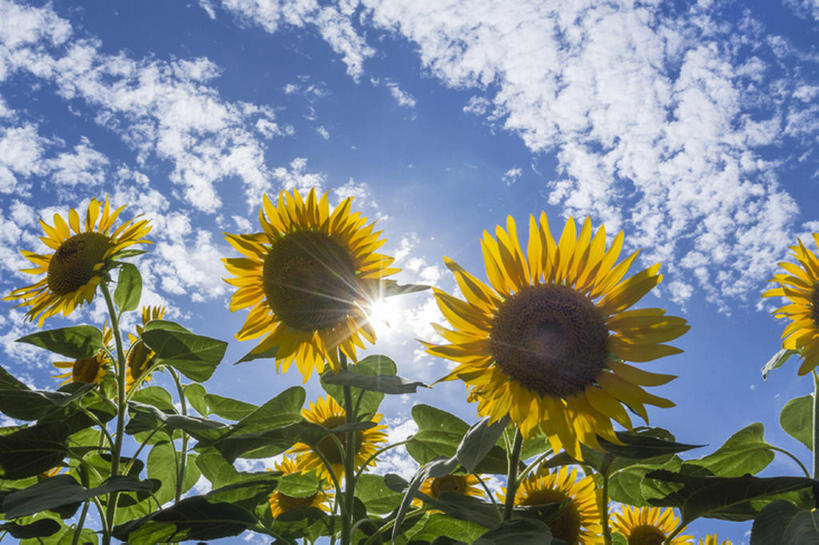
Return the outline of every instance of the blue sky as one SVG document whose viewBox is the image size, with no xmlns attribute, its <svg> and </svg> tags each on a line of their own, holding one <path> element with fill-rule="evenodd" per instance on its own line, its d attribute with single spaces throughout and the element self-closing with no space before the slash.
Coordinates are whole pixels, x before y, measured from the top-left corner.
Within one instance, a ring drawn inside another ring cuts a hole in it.
<svg viewBox="0 0 819 545">
<path fill-rule="evenodd" d="M 0 0 L 0 287 L 4 293 L 28 283 L 19 249 L 38 249 L 38 220 L 109 194 L 114 203 L 153 218 L 153 251 L 138 261 L 147 285 L 143 303 L 168 305 L 172 317 L 200 333 L 230 340 L 245 316 L 225 309 L 230 292 L 220 258 L 233 255 L 221 232 L 255 232 L 261 196 L 292 188 L 329 190 L 333 204 L 352 194 L 355 208 L 378 222 L 387 240 L 386 252 L 398 258 L 402 281 L 429 283 L 451 292 L 455 285 L 440 259 L 445 254 L 483 278 L 479 236 L 512 214 L 519 223 L 545 209 L 556 231 L 568 215 L 590 216 L 612 233 L 624 228 L 629 249 L 642 248 L 640 265 L 661 261 L 665 280 L 643 305 L 662 306 L 688 319 L 693 329 L 676 343 L 686 352 L 650 365 L 680 378 L 655 391 L 676 401 L 677 408 L 651 413 L 652 423 L 670 428 L 682 442 L 718 444 L 750 422 L 763 421 L 768 440 L 807 457 L 807 450 L 777 429 L 778 412 L 787 400 L 810 391 L 809 380 L 797 378 L 793 364 L 762 382 L 758 369 L 777 348 L 782 327 L 768 315 L 774 302 L 760 302 L 759 293 L 795 238 L 819 230 L 819 193 L 816 189 L 817 80 L 816 23 L 819 6 L 812 0 L 661 2 L 423 0 L 261 1 L 220 0 L 20 3 Z M 402 298 L 391 325 L 373 350 L 391 355 L 404 376 L 431 382 L 444 374 L 449 366 L 422 353 L 416 338 L 435 339 L 428 322 L 441 320 L 429 293 Z M 229 366 L 253 345 L 232 340 L 225 363 L 208 386 L 218 393 L 259 403 L 301 378 L 276 374 L 271 361 Z M 3 364 L 38 388 L 54 387 L 49 358 L 13 341 L 33 329 L 9 303 L 1 303 L 0 336 Z M 391 398 L 382 406 L 397 438 L 413 431 L 408 411 L 413 402 L 427 402 L 474 420 L 461 385 L 448 384 L 412 398 Z M 721 536 L 747 543 L 747 525 L 719 525 Z M 102 322 L 103 308 L 98 301 L 70 320 Z M 395 455 L 386 461 L 390 471 L 413 471 L 407 459 Z M 797 474 L 795 465 L 777 458 L 769 474 Z M 314 380 L 307 396 L 320 395 Z"/>
</svg>

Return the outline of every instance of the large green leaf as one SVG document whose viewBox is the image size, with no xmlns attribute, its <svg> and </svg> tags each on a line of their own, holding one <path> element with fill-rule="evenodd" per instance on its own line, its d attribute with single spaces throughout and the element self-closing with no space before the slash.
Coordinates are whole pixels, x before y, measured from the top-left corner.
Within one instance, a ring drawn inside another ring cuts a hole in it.
<svg viewBox="0 0 819 545">
<path fill-rule="evenodd" d="M 29 524 L 18 524 L 14 522 L 9 522 L 0 524 L 0 531 L 8 532 L 11 536 L 19 539 L 47 537 L 52 535 L 60 531 L 61 527 L 60 523 L 55 520 L 48 518 L 44 518 Z"/>
<path fill-rule="evenodd" d="M 31 344 L 72 359 L 87 359 L 93 357 L 103 346 L 102 332 L 95 327 L 88 325 L 81 325 L 33 333 L 19 339 L 16 341 Z"/>
<path fill-rule="evenodd" d="M 611 474 L 609 478 L 609 497 L 618 502 L 640 507 L 651 505 L 645 500 L 644 485 L 650 492 L 652 483 L 657 481 L 644 482 L 645 475 L 657 469 L 663 469 L 671 471 L 679 471 L 682 461 L 677 455 L 671 459 L 658 463 L 639 463 L 633 464 Z"/>
<path fill-rule="evenodd" d="M 383 355 L 372 355 L 361 360 L 353 366 L 348 368 L 349 372 L 366 377 L 379 377 L 383 380 L 393 380 L 386 377 L 394 377 L 397 372 L 397 367 L 393 360 Z M 353 407 L 357 409 L 355 414 L 359 418 L 371 418 L 376 414 L 385 394 L 382 392 L 353 387 L 352 392 Z M 342 385 L 327 382 L 327 378 L 333 376 L 332 370 L 328 370 L 321 376 L 321 386 L 344 407 L 344 389 Z"/>
<path fill-rule="evenodd" d="M 460 464 L 470 473 L 475 472 L 479 464 L 484 460 L 487 455 L 496 445 L 510 419 L 504 418 L 491 424 L 487 416 L 470 427 L 457 447 L 455 456 Z"/>
<path fill-rule="evenodd" d="M 249 415 L 258 408 L 256 405 L 214 394 L 207 393 L 203 396 L 203 400 L 207 407 L 209 412 L 223 418 L 230 420 L 241 420 Z"/>
<path fill-rule="evenodd" d="M 147 458 L 147 476 L 160 482 L 160 488 L 153 493 L 160 504 L 164 504 L 174 499 L 178 480 L 177 469 L 182 453 L 176 453 L 171 443 L 164 441 L 154 445 Z M 197 454 L 188 452 L 185 467 L 185 474 L 182 482 L 181 493 L 185 493 L 195 485 L 201 473 L 195 463 Z"/>
<path fill-rule="evenodd" d="M 687 524 L 701 516 L 726 520 L 750 520 L 759 512 L 751 501 L 769 498 L 773 499 L 776 495 L 814 486 L 815 481 L 807 478 L 789 477 L 760 478 L 747 475 L 740 477 L 724 477 L 702 476 L 658 470 L 647 474 L 646 478 L 663 482 L 666 486 L 657 488 L 664 493 L 661 497 L 650 498 L 649 503 L 659 506 L 678 507 L 681 511 L 683 524 Z"/>
<path fill-rule="evenodd" d="M 707 470 L 700 474 L 724 477 L 737 477 L 748 474 L 755 474 L 769 465 L 775 456 L 771 446 L 764 441 L 764 426 L 760 423 L 754 423 L 740 430 L 734 434 L 715 452 L 702 458 L 686 461 L 683 465 L 684 472 L 696 473 L 695 469 L 687 466 L 693 466 Z"/>
<path fill-rule="evenodd" d="M 6 369 L 0 366 L 0 388 L 7 390 L 29 390 L 28 386 L 27 386 L 9 373 Z"/>
<path fill-rule="evenodd" d="M 204 399 L 204 397 L 207 393 L 206 389 L 200 383 L 192 383 L 184 386 L 184 392 L 187 399 L 191 405 L 201 416 L 205 417 L 209 415 L 209 409 L 207 404 Z"/>
<path fill-rule="evenodd" d="M 0 411 L 13 418 L 27 421 L 40 419 L 56 409 L 65 407 L 86 395 L 96 385 L 92 384 L 82 384 L 72 392 L 59 392 L 40 390 L 0 389 Z"/>
<path fill-rule="evenodd" d="M 442 477 L 455 471 L 458 466 L 458 462 L 453 458 L 447 459 L 437 459 L 423 465 L 415 474 L 409 482 L 397 475 L 391 474 L 385 475 L 385 483 L 393 490 L 397 492 L 402 492 L 404 495 L 400 505 L 396 512 L 394 525 L 391 539 L 396 540 L 400 532 L 401 526 L 407 514 L 413 499 L 419 495 L 420 488 L 424 481 L 429 478 Z"/>
<path fill-rule="evenodd" d="M 298 472 L 290 474 L 283 475 L 278 482 L 278 491 L 287 496 L 295 498 L 304 498 L 312 496 L 318 492 L 320 483 L 314 472 L 304 474 Z"/>
<path fill-rule="evenodd" d="M 443 514 L 437 513 L 433 513 L 427 515 L 419 524 L 412 528 L 407 537 L 411 541 L 426 541 L 431 542 L 436 539 L 443 537 L 454 539 L 466 540 L 467 543 L 471 543 L 486 532 L 486 528 L 478 524 L 464 520 L 459 520 Z"/>
<path fill-rule="evenodd" d="M 256 409 L 231 427 L 230 434 L 240 434 L 258 432 L 278 428 L 301 421 L 301 408 L 305 400 L 305 392 L 303 388 L 296 386 L 282 392 Z"/>
<path fill-rule="evenodd" d="M 334 374 L 328 373 L 322 376 L 321 380 L 323 384 L 328 384 L 353 387 L 375 392 L 379 392 L 387 394 L 400 394 L 415 393 L 419 387 L 429 388 L 429 386 L 419 381 L 412 381 L 398 376 L 390 375 L 380 375 L 374 376 L 362 374 L 357 366 L 345 370 L 341 370 Z"/>
<path fill-rule="evenodd" d="M 122 263 L 120 267 L 117 286 L 114 293 L 114 301 L 118 307 L 122 312 L 135 310 L 138 307 L 141 296 L 142 288 L 142 279 L 137 267 L 129 263 Z"/>
<path fill-rule="evenodd" d="M 2 509 L 8 518 L 16 518 L 68 505 L 77 504 L 94 497 L 116 491 L 152 491 L 154 483 L 138 480 L 130 477 L 120 476 L 110 478 L 98 487 L 88 489 L 79 483 L 71 475 L 58 475 L 39 482 L 29 488 L 13 492 L 3 499 Z"/>
<path fill-rule="evenodd" d="M 491 530 L 482 535 L 473 545 L 507 545 L 511 543 L 518 545 L 541 545 L 551 542 L 552 536 L 551 532 L 548 526 L 544 523 L 534 519 L 518 519 L 503 522 L 497 529 Z"/>
<path fill-rule="evenodd" d="M 767 545 L 775 543 L 779 545 L 807 545 L 819 543 L 819 511 L 813 510 L 803 510 L 786 501 L 779 500 L 771 503 L 760 511 L 753 523 L 750 541 L 751 545 Z"/>
<path fill-rule="evenodd" d="M 33 476 L 51 469 L 61 463 L 67 452 L 65 443 L 69 435 L 92 425 L 93 421 L 83 414 L 75 414 L 58 421 L 52 421 L 38 424 L 17 430 L 11 433 L 0 435 L 0 479 L 13 480 Z"/>
<path fill-rule="evenodd" d="M 183 500 L 172 506 L 152 514 L 147 517 L 118 526 L 114 530 L 114 536 L 118 539 L 126 541 L 131 545 L 154 545 L 161 542 L 173 542 L 189 540 L 210 540 L 237 535 L 255 524 L 255 518 L 244 509 L 227 502 L 209 502 L 207 496 L 194 496 Z"/>
<path fill-rule="evenodd" d="M 416 404 L 412 409 L 411 414 L 419 429 L 408 441 L 406 448 L 410 455 L 420 464 L 425 464 L 440 457 L 450 457 L 455 456 L 462 439 L 469 429 L 469 425 L 455 416 L 445 411 L 423 404 Z M 477 468 L 477 472 L 503 474 L 507 473 L 507 459 L 505 450 L 491 442 L 492 448 Z"/>
<path fill-rule="evenodd" d="M 356 495 L 366 506 L 368 512 L 376 514 L 385 514 L 389 513 L 398 507 L 401 501 L 402 495 L 392 490 L 386 486 L 383 476 L 364 473 L 356 480 Z"/>
<path fill-rule="evenodd" d="M 148 323 L 142 335 L 142 341 L 156 353 L 158 363 L 171 365 L 192 381 L 203 382 L 209 379 L 224 356 L 227 347 L 227 343 L 212 338 L 196 335 L 187 331 L 180 331 L 180 325 L 160 320 L 155 320 Z"/>
<path fill-rule="evenodd" d="M 791 399 L 784 407 L 780 414 L 780 424 L 783 430 L 806 446 L 810 450 L 812 450 L 813 416 L 813 394 Z"/>
<path fill-rule="evenodd" d="M 208 420 L 203 418 L 166 413 L 153 406 L 129 400 L 128 405 L 131 417 L 125 429 L 126 433 L 133 434 L 146 431 L 150 431 L 162 426 L 169 430 L 181 429 L 197 439 L 204 440 L 213 440 L 219 438 L 229 427 L 221 422 Z"/>
<path fill-rule="evenodd" d="M 130 398 L 130 400 L 155 407 L 165 412 L 173 413 L 177 413 L 171 394 L 166 390 L 159 386 L 149 386 L 138 389 Z"/>
</svg>

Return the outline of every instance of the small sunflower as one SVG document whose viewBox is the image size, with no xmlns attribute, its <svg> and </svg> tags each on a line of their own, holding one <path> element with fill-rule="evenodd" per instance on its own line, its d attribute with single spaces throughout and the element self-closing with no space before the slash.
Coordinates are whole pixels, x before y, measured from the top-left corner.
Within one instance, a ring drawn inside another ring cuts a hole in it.
<svg viewBox="0 0 819 545">
<path fill-rule="evenodd" d="M 275 491 L 269 496 L 268 500 L 273 518 L 277 519 L 284 513 L 298 509 L 314 507 L 328 513 L 330 512 L 330 503 L 332 496 L 330 492 L 323 490 L 319 490 L 314 494 L 304 497 L 294 497 Z M 276 469 L 285 475 L 293 473 L 301 472 L 301 469 L 292 459 L 285 457 L 282 461 L 275 464 Z"/>
<path fill-rule="evenodd" d="M 793 256 L 799 264 L 784 262 L 778 263 L 786 272 L 774 275 L 772 281 L 780 285 L 764 293 L 762 297 L 785 297 L 790 300 L 790 304 L 783 306 L 774 312 L 776 318 L 790 318 L 791 323 L 787 325 L 783 333 L 783 348 L 800 351 L 803 361 L 798 372 L 800 376 L 819 366 L 819 258 L 799 240 L 798 246 L 792 246 Z M 815 242 L 819 247 L 819 233 L 813 233 Z"/>
<path fill-rule="evenodd" d="M 57 361 L 52 363 L 56 368 L 67 371 L 53 377 L 59 379 L 64 379 L 60 386 L 69 383 L 77 382 L 90 383 L 100 383 L 112 363 L 104 350 L 99 350 L 95 355 L 90 358 L 71 361 Z M 113 340 L 113 331 L 107 325 L 103 327 L 103 341 L 106 346 L 110 346 Z"/>
<path fill-rule="evenodd" d="M 516 491 L 514 505 L 519 506 L 530 506 L 550 503 L 569 502 L 554 520 L 549 523 L 553 537 L 566 541 L 570 545 L 603 544 L 602 529 L 600 522 L 600 512 L 595 482 L 591 475 L 577 480 L 577 468 L 570 471 L 565 466 L 554 472 L 541 471 L 524 479 Z M 505 497 L 501 496 L 501 501 L 505 501 Z"/>
<path fill-rule="evenodd" d="M 155 353 L 145 345 L 141 338 L 145 327 L 150 321 L 163 319 L 165 312 L 165 308 L 160 306 L 154 307 L 142 307 L 142 325 L 136 325 L 137 335 L 135 336 L 129 333 L 130 348 L 126 357 L 127 370 L 126 373 L 126 388 L 129 390 L 141 382 L 150 380 L 150 376 L 144 376 L 152 364 Z"/>
<path fill-rule="evenodd" d="M 294 360 L 306 383 L 314 368 L 321 373 L 327 360 L 334 372 L 340 368 L 337 347 L 351 360 L 356 361 L 356 346 L 363 348 L 362 337 L 371 343 L 375 342 L 375 333 L 368 319 L 365 307 L 382 293 L 382 278 L 399 271 L 389 267 L 395 259 L 374 252 L 385 242 L 362 215 L 350 212 L 352 198 L 347 198 L 330 213 L 326 192 L 319 200 L 312 189 L 304 200 L 297 190 L 280 193 L 277 206 L 265 194 L 259 219 L 263 232 L 252 234 L 226 234 L 227 241 L 245 257 L 223 259 L 227 270 L 236 277 L 225 279 L 228 283 L 238 288 L 231 298 L 230 311 L 250 308 L 250 313 L 235 338 L 242 340 L 265 337 L 250 353 L 261 354 L 275 349 L 276 367 L 285 373 Z"/>
<path fill-rule="evenodd" d="M 40 328 L 45 319 L 61 312 L 67 317 L 78 305 L 91 302 L 98 285 L 121 251 L 132 245 L 151 242 L 144 238 L 151 230 L 148 220 L 130 220 L 113 229 L 114 223 L 124 206 L 110 212 L 107 196 L 103 206 L 95 198 L 90 201 L 83 224 L 76 210 L 70 208 L 67 222 L 58 214 L 54 214 L 54 227 L 39 219 L 46 236 L 40 238 L 55 253 L 42 255 L 29 251 L 21 251 L 22 255 L 31 261 L 36 267 L 21 270 L 32 275 L 46 274 L 46 277 L 29 286 L 14 290 L 2 300 L 21 300 L 17 306 L 31 306 L 26 315 L 31 321 L 38 317 Z"/>
<path fill-rule="evenodd" d="M 480 486 L 480 482 L 476 476 L 472 474 L 449 474 L 444 476 L 426 479 L 420 486 L 419 491 L 428 496 L 437 499 L 442 492 L 450 492 L 472 497 L 485 497 L 485 492 Z M 419 506 L 423 503 L 417 498 L 413 500 L 413 504 Z"/>
<path fill-rule="evenodd" d="M 327 429 L 331 429 L 341 426 L 346 423 L 346 411 L 329 394 L 326 400 L 319 398 L 315 404 L 309 402 L 310 409 L 302 409 L 302 414 L 306 420 L 319 425 Z M 369 457 L 378 450 L 378 443 L 386 442 L 386 426 L 380 425 L 364 430 L 356 430 L 355 435 L 355 469 L 360 470 Z M 344 463 L 343 452 L 337 447 L 336 438 L 346 449 L 346 432 L 338 432 L 324 437 L 318 442 L 316 449 L 327 459 L 336 477 L 340 479 L 344 474 Z M 320 457 L 315 453 L 313 448 L 304 443 L 296 443 L 288 452 L 297 455 L 296 464 L 300 467 L 302 472 L 316 471 L 319 478 L 330 480 L 330 473 Z M 382 419 L 382 414 L 376 414 L 371 420 L 376 423 Z M 368 465 L 374 465 L 375 461 L 371 460 Z"/>
<path fill-rule="evenodd" d="M 667 537 L 676 530 L 679 520 L 671 508 L 663 510 L 655 507 L 646 507 L 638 508 L 624 505 L 622 514 L 616 513 L 612 521 L 612 529 L 620 533 L 627 539 L 628 545 L 663 545 Z M 677 535 L 671 540 L 670 545 L 690 545 L 693 536 L 681 536 Z"/>
<path fill-rule="evenodd" d="M 732 540 L 725 540 L 719 543 L 717 535 L 713 534 L 714 535 L 709 535 L 703 540 L 701 537 L 699 540 L 699 545 L 732 545 Z"/>
<path fill-rule="evenodd" d="M 638 252 L 616 264 L 624 239 L 621 231 L 607 251 L 603 226 L 592 236 L 591 222 L 587 217 L 578 235 L 573 218 L 569 219 L 557 244 L 551 235 L 545 212 L 538 221 L 530 217 L 528 250 L 522 252 L 513 219 L 508 217 L 506 231 L 498 225 L 495 238 L 485 231 L 481 243 L 490 288 L 450 259 L 444 258 L 467 301 L 463 301 L 435 288 L 436 302 L 453 329 L 432 325 L 450 344 L 425 343 L 430 354 L 450 359 L 460 364 L 442 380 L 462 379 L 470 390 L 468 401 L 478 401 L 478 413 L 495 421 L 508 414 L 526 439 L 542 428 L 556 452 L 563 448 L 572 456 L 581 460 L 580 443 L 599 449 L 597 435 L 619 444 L 610 419 L 629 429 L 632 425 L 623 403 L 647 421 L 646 404 L 664 407 L 674 406 L 671 401 L 647 393 L 641 386 L 657 386 L 669 382 L 675 376 L 651 373 L 627 364 L 623 360 L 643 362 L 682 351 L 663 343 L 677 338 L 690 328 L 684 319 L 665 315 L 665 310 L 656 308 L 627 310 L 662 280 L 658 263 L 622 281 Z"/>
</svg>

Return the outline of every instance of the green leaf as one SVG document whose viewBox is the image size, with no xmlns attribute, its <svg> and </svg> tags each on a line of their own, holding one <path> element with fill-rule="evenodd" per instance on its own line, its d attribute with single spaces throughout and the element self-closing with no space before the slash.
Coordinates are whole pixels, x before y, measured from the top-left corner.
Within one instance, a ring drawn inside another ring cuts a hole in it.
<svg viewBox="0 0 819 545">
<path fill-rule="evenodd" d="M 750 541 L 751 545 L 768 545 L 774 543 L 781 545 L 805 545 L 819 543 L 819 511 L 802 510 L 786 501 L 779 500 L 771 503 L 760 511 L 753 523 Z"/>
<path fill-rule="evenodd" d="M 444 537 L 454 540 L 466 540 L 466 543 L 471 543 L 481 535 L 486 532 L 486 528 L 478 524 L 469 521 L 456 519 L 449 516 L 438 513 L 433 513 L 428 515 L 417 525 L 412 529 L 416 531 L 408 533 L 407 537 L 412 541 L 424 541 L 431 542 L 439 538 Z M 463 541 L 457 541 L 457 543 L 463 543 Z"/>
<path fill-rule="evenodd" d="M 241 420 L 258 408 L 256 405 L 214 394 L 206 393 L 203 400 L 208 409 L 208 412 L 229 420 Z"/>
<path fill-rule="evenodd" d="M 393 360 L 383 355 L 372 355 L 361 360 L 356 364 L 348 368 L 350 372 L 363 376 L 374 377 L 380 377 L 385 380 L 392 380 L 385 377 L 395 376 L 397 372 L 397 367 Z M 384 397 L 384 393 L 377 391 L 372 391 L 354 387 L 352 391 L 353 406 L 358 408 L 356 417 L 374 417 Z M 344 391 L 343 386 L 326 381 L 327 378 L 333 376 L 333 372 L 329 369 L 321 376 L 321 384 L 324 390 L 344 407 Z"/>
<path fill-rule="evenodd" d="M 679 471 L 683 462 L 677 455 L 661 463 L 644 463 L 633 464 L 611 474 L 609 481 L 609 497 L 618 502 L 640 507 L 650 505 L 645 498 L 643 491 L 644 478 L 646 474 L 658 469 L 663 469 L 671 471 Z M 651 484 L 657 481 L 650 481 L 646 483 L 647 490 L 651 488 Z"/>
<path fill-rule="evenodd" d="M 751 503 L 752 500 L 771 498 L 775 495 L 814 486 L 815 481 L 807 478 L 787 477 L 761 478 L 748 475 L 740 477 L 724 477 L 702 476 L 671 472 L 664 470 L 658 470 L 647 474 L 646 478 L 665 482 L 664 496 L 649 499 L 650 503 L 657 506 L 678 507 L 681 511 L 683 524 L 687 524 L 701 516 L 726 520 L 748 520 L 756 516 L 757 510 Z"/>
<path fill-rule="evenodd" d="M 171 394 L 166 390 L 159 386 L 148 386 L 141 388 L 130 397 L 131 400 L 143 404 L 150 405 L 164 411 L 173 413 L 177 413 Z"/>
<path fill-rule="evenodd" d="M 141 296 L 142 288 L 142 279 L 137 267 L 129 263 L 123 263 L 120 267 L 117 286 L 114 293 L 114 301 L 121 312 L 130 311 L 134 310 L 138 307 Z"/>
<path fill-rule="evenodd" d="M 141 519 L 115 527 L 114 532 L 115 537 L 132 545 L 154 545 L 161 542 L 174 542 L 188 540 L 197 540 L 204 541 L 237 535 L 255 524 L 255 518 L 245 510 L 229 503 L 221 502 L 210 503 L 204 496 L 194 496 L 183 500 L 171 507 L 159 511 Z"/>
<path fill-rule="evenodd" d="M 614 456 L 634 460 L 646 460 L 665 456 L 669 457 L 674 454 L 701 447 L 702 445 L 683 444 L 659 436 L 665 431 L 660 428 L 636 428 L 631 431 L 616 431 L 616 435 L 623 444 L 617 445 L 599 437 L 599 443 L 604 450 Z"/>
<path fill-rule="evenodd" d="M 199 440 L 219 438 L 228 427 L 220 422 L 207 420 L 203 418 L 166 413 L 153 406 L 129 400 L 128 405 L 131 417 L 125 429 L 126 433 L 133 435 L 140 432 L 152 430 L 162 425 L 169 430 L 181 429 Z"/>
<path fill-rule="evenodd" d="M 6 369 L 0 366 L 0 388 L 7 390 L 29 390 L 28 386 L 23 383 L 10 374 Z"/>
<path fill-rule="evenodd" d="M 410 438 L 406 446 L 408 453 L 420 464 L 425 464 L 439 457 L 451 457 L 455 455 L 461 442 L 469 427 L 464 421 L 449 413 L 428 405 L 416 404 L 411 411 L 412 416 L 420 430 Z M 506 474 L 507 470 L 507 459 L 505 451 L 500 446 L 494 445 L 476 470 L 482 473 Z"/>
<path fill-rule="evenodd" d="M 790 400 L 784 407 L 780 414 L 780 424 L 783 430 L 806 446 L 810 450 L 812 450 L 813 398 L 812 394 Z"/>
<path fill-rule="evenodd" d="M 167 364 L 177 369 L 189 379 L 199 382 L 203 382 L 209 379 L 217 366 L 221 362 L 228 343 L 207 337 L 200 336 L 174 328 L 162 329 L 161 324 L 172 324 L 172 322 L 152 321 L 147 326 L 141 337 L 145 344 L 155 352 L 158 364 Z"/>
<path fill-rule="evenodd" d="M 295 498 L 305 498 L 314 495 L 319 489 L 319 482 L 314 472 L 305 474 L 299 473 L 294 473 L 281 476 L 279 481 L 277 490 L 283 494 Z"/>
<path fill-rule="evenodd" d="M 302 420 L 301 408 L 305 400 L 305 392 L 303 388 L 295 386 L 282 392 L 256 409 L 231 427 L 231 434 L 258 432 L 265 430 L 279 428 Z"/>
<path fill-rule="evenodd" d="M 12 536 L 20 539 L 29 538 L 48 537 L 58 532 L 61 528 L 61 524 L 52 519 L 44 518 L 27 525 L 22 525 L 12 522 L 0 524 L 0 531 L 6 531 Z"/>
<path fill-rule="evenodd" d="M 398 492 L 403 492 L 404 496 L 398 509 L 396 512 L 392 535 L 393 540 L 397 539 L 400 532 L 400 528 L 406 516 L 412 501 L 417 496 L 419 496 L 419 490 L 424 481 L 429 478 L 441 477 L 449 474 L 456 470 L 458 463 L 453 457 L 449 459 L 437 459 L 425 464 L 419 469 L 408 483 L 404 479 L 397 475 L 389 474 L 385 476 L 385 483 L 392 489 Z"/>
<path fill-rule="evenodd" d="M 395 280 L 389 279 L 384 279 L 381 283 L 384 297 L 391 297 L 393 296 L 419 292 L 431 289 L 431 286 L 419 284 L 411 284 L 399 285 Z"/>
<path fill-rule="evenodd" d="M 687 466 L 695 466 L 707 471 L 702 475 L 710 475 L 722 477 L 737 477 L 747 474 L 756 474 L 770 464 L 774 460 L 775 455 L 769 444 L 764 441 L 764 426 L 760 423 L 754 423 L 740 430 L 734 434 L 715 452 L 700 459 L 688 460 L 683 464 L 683 472 L 694 474 L 694 469 Z"/>
<path fill-rule="evenodd" d="M 174 499 L 177 485 L 177 465 L 179 461 L 174 459 L 180 454 L 175 454 L 175 450 L 171 443 L 164 441 L 154 445 L 147 458 L 147 476 L 151 479 L 155 479 L 161 483 L 159 488 L 154 494 L 159 504 L 164 504 Z M 185 473 L 182 488 L 182 493 L 187 492 L 195 485 L 201 473 L 195 464 L 196 454 L 188 453 L 185 468 Z"/>
<path fill-rule="evenodd" d="M 325 384 L 356 387 L 365 390 L 390 394 L 398 394 L 415 393 L 418 387 L 430 388 L 429 386 L 420 381 L 410 381 L 402 377 L 387 375 L 382 375 L 374 376 L 364 375 L 357 371 L 357 366 L 346 370 L 343 369 L 334 374 L 330 373 L 322 376 L 321 381 Z"/>
<path fill-rule="evenodd" d="M 204 399 L 204 397 L 207 392 L 205 388 L 199 383 L 192 383 L 185 386 L 184 389 L 185 396 L 193 407 L 201 416 L 205 417 L 210 414 L 208 406 Z"/>
<path fill-rule="evenodd" d="M 272 347 L 272 348 L 259 352 L 253 352 L 256 350 L 255 348 L 249 352 L 244 356 L 233 364 L 236 365 L 241 363 L 255 360 L 260 359 L 273 359 L 277 356 L 278 347 Z"/>
<path fill-rule="evenodd" d="M 518 519 L 503 522 L 497 529 L 491 530 L 482 535 L 473 545 L 507 545 L 512 542 L 518 545 L 541 545 L 551 542 L 552 536 L 551 532 L 548 526 L 544 523 L 534 519 Z"/>
<path fill-rule="evenodd" d="M 356 482 L 356 496 L 366 505 L 368 512 L 376 514 L 385 514 L 389 513 L 398 507 L 401 501 L 402 495 L 390 489 L 386 484 L 383 476 L 365 473 L 359 476 Z"/>
<path fill-rule="evenodd" d="M 766 364 L 762 367 L 761 371 L 763 380 L 766 380 L 770 371 L 784 365 L 791 356 L 799 354 L 797 350 L 785 349 L 783 348 L 773 355 Z"/>
<path fill-rule="evenodd" d="M 39 512 L 73 504 L 77 504 L 94 497 L 116 491 L 149 491 L 153 489 L 153 483 L 138 480 L 130 477 L 120 476 L 109 478 L 101 486 L 93 488 L 85 488 L 69 475 L 59 475 L 43 480 L 28 488 L 10 493 L 3 501 L 3 510 L 7 518 L 15 518 L 34 514 Z"/>
<path fill-rule="evenodd" d="M 0 389 L 0 411 L 12 418 L 29 421 L 40 419 L 56 409 L 63 408 L 86 395 L 96 385 L 92 384 L 82 384 L 72 393 L 38 390 Z"/>
<path fill-rule="evenodd" d="M 15 480 L 36 475 L 52 468 L 60 464 L 67 453 L 65 443 L 69 435 L 92 425 L 92 421 L 85 414 L 75 414 L 58 421 L 46 422 L 20 429 L 11 433 L 0 435 L 0 478 L 8 480 Z"/>
<path fill-rule="evenodd" d="M 482 462 L 487 455 L 496 445 L 509 421 L 508 416 L 491 424 L 487 416 L 469 428 L 457 448 L 455 456 L 460 464 L 465 468 L 468 473 L 472 473 L 476 471 L 478 464 Z"/>
<path fill-rule="evenodd" d="M 82 325 L 39 332 L 21 338 L 16 341 L 30 344 L 73 359 L 87 359 L 93 357 L 103 346 L 103 338 L 100 330 L 90 325 Z"/>
</svg>

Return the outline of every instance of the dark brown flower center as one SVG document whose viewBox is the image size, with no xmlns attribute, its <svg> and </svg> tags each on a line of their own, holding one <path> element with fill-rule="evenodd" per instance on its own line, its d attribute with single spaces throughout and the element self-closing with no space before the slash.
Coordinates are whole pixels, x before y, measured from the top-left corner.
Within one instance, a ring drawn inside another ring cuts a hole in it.
<svg viewBox="0 0 819 545">
<path fill-rule="evenodd" d="M 349 251 L 327 234 L 317 231 L 296 231 L 275 242 L 265 258 L 263 266 L 263 286 L 269 304 L 279 318 L 287 325 L 298 330 L 307 331 L 331 327 L 339 323 L 353 312 L 356 300 L 360 299 L 354 261 Z"/>
<path fill-rule="evenodd" d="M 76 361 L 72 369 L 72 381 L 76 382 L 93 383 L 96 379 L 100 370 L 101 362 L 96 356 L 88 359 L 81 359 Z"/>
<path fill-rule="evenodd" d="M 568 504 L 561 510 L 557 517 L 547 523 L 549 526 L 553 537 L 560 539 L 566 542 L 570 545 L 578 545 L 581 533 L 581 516 L 575 504 L 567 494 L 553 489 L 541 489 L 531 493 L 519 504 L 525 506 L 564 502 L 570 500 Z"/>
<path fill-rule="evenodd" d="M 557 285 L 526 286 L 504 301 L 495 317 L 490 336 L 490 348 L 496 362 L 507 374 L 526 388 L 543 396 L 554 396 L 564 398 L 581 391 L 594 380 L 606 366 L 608 355 L 608 328 L 593 303 L 586 297 L 569 287 Z"/>
<path fill-rule="evenodd" d="M 434 478 L 431 484 L 431 496 L 434 498 L 438 498 L 442 492 L 452 492 L 462 494 L 466 494 L 466 477 L 458 475 L 448 475 L 438 478 Z"/>
<path fill-rule="evenodd" d="M 811 317 L 815 325 L 819 328 L 819 281 L 813 287 L 810 303 L 811 303 Z"/>
<path fill-rule="evenodd" d="M 665 540 L 665 534 L 656 527 L 652 525 L 642 525 L 632 529 L 628 538 L 628 545 L 662 545 Z"/>
<path fill-rule="evenodd" d="M 93 232 L 85 232 L 73 236 L 64 241 L 56 251 L 50 260 L 47 277 L 48 289 L 56 295 L 65 295 L 77 290 L 89 282 L 100 271 L 95 271 L 94 267 L 103 262 L 106 253 L 112 245 L 112 241 L 108 236 Z"/>
<path fill-rule="evenodd" d="M 340 450 L 336 438 L 344 449 L 346 446 L 346 432 L 338 432 L 336 433 L 328 434 L 319 441 L 316 448 L 327 459 L 330 464 L 344 464 L 343 452 Z M 322 423 L 322 426 L 328 429 L 332 429 L 346 423 L 346 417 L 342 415 L 330 417 Z M 356 453 L 358 453 L 363 442 L 363 432 L 359 430 L 355 432 L 355 443 L 354 448 Z"/>
</svg>

